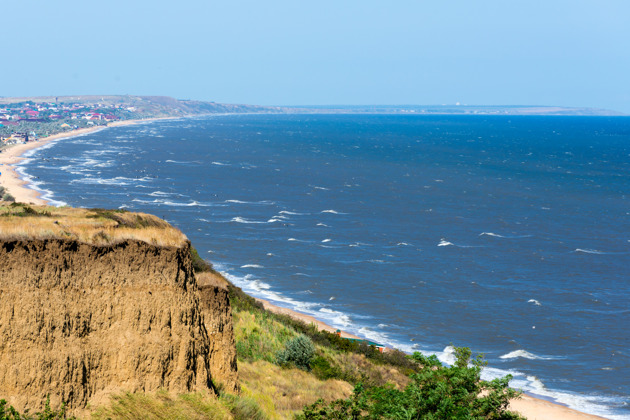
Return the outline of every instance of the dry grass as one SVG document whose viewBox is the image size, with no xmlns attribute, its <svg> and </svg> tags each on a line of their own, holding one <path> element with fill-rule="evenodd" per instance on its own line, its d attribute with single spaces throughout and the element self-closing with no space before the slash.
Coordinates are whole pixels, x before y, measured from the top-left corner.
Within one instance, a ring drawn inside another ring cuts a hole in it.
<svg viewBox="0 0 630 420">
<path fill-rule="evenodd" d="M 348 398 L 352 393 L 354 386 L 344 381 L 333 379 L 323 381 L 318 379 L 313 375 L 300 369 L 285 369 L 265 361 L 247 362 L 239 361 L 239 374 L 243 395 L 253 398 L 269 417 L 278 419 L 291 418 L 305 406 L 313 403 L 320 398 L 329 401 Z"/>
<path fill-rule="evenodd" d="M 84 209 L 64 207 L 60 208 L 47 206 L 34 206 L 22 204 L 14 204 L 10 205 L 2 204 L 0 208 L 0 239 L 69 239 L 100 246 L 114 244 L 127 240 L 137 240 L 164 247 L 181 247 L 187 239 L 183 233 L 157 217 L 149 214 L 124 212 L 116 210 Z"/>
<path fill-rule="evenodd" d="M 202 272 L 200 273 L 196 273 L 195 276 L 197 280 L 198 287 L 209 286 L 215 286 L 220 287 L 227 290 L 229 284 L 227 280 L 219 274 L 211 272 Z"/>
<path fill-rule="evenodd" d="M 232 419 L 236 417 L 231 406 L 234 406 L 234 401 L 221 399 L 206 393 L 196 393 L 182 394 L 175 396 L 166 391 L 160 391 L 156 393 L 128 393 L 112 397 L 109 404 L 96 408 L 90 416 L 94 419 L 129 420 L 142 419 L 159 420 L 182 419 Z"/>
</svg>

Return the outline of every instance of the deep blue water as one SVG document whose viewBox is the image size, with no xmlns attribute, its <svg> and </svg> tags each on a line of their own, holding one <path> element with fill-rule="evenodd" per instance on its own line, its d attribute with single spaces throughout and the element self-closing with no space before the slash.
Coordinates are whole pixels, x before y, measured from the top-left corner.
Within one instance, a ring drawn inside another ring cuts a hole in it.
<svg viewBox="0 0 630 420">
<path fill-rule="evenodd" d="M 574 117 L 338 115 L 230 115 L 119 127 L 63 141 L 34 152 L 22 169 L 54 202 L 87 207 L 118 207 L 154 213 L 179 227 L 200 251 L 237 284 L 252 294 L 315 316 L 345 330 L 410 351 L 434 352 L 444 361 L 453 360 L 449 345 L 468 346 L 487 355 L 489 375 L 514 374 L 512 385 L 581 410 L 614 418 L 630 418 L 630 275 L 630 118 Z"/>
</svg>

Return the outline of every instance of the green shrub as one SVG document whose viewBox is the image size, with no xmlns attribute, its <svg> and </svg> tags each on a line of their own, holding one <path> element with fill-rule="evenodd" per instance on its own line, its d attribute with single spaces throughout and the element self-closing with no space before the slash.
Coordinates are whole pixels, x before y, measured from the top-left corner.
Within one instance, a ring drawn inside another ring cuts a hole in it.
<svg viewBox="0 0 630 420">
<path fill-rule="evenodd" d="M 310 370 L 310 365 L 315 353 L 315 348 L 312 341 L 304 335 L 300 335 L 286 343 L 286 348 L 277 354 L 277 363 L 280 365 L 294 365 L 299 368 L 305 370 Z"/>
<path fill-rule="evenodd" d="M 15 202 L 15 198 L 10 194 L 9 193 L 5 193 L 2 197 L 2 200 L 8 202 Z"/>
<path fill-rule="evenodd" d="M 195 273 L 208 272 L 214 272 L 213 265 L 201 258 L 198 252 L 195 248 L 191 246 L 191 252 L 193 267 Z"/>
<path fill-rule="evenodd" d="M 427 357 L 415 352 L 411 357 L 422 365 L 420 372 L 409 375 L 412 381 L 404 390 L 397 390 L 390 386 L 365 387 L 361 384 L 357 385 L 353 395 L 345 400 L 338 400 L 327 404 L 321 400 L 304 408 L 303 413 L 295 418 L 303 420 L 346 419 L 473 419 L 512 420 L 523 419 L 518 414 L 507 411 L 509 400 L 519 397 L 520 393 L 508 387 L 511 375 L 491 381 L 481 381 L 480 374 L 485 363 L 480 355 L 472 363 L 472 367 L 468 366 L 471 353 L 468 348 L 456 348 L 457 361 L 452 367 L 444 367 L 435 356 Z"/>
</svg>

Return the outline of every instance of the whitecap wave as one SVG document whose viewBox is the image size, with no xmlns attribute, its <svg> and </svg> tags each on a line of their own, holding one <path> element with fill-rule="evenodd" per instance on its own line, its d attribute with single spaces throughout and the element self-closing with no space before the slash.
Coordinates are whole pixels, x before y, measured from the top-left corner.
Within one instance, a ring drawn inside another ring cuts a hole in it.
<svg viewBox="0 0 630 420">
<path fill-rule="evenodd" d="M 582 253 L 593 254 L 602 255 L 606 254 L 606 252 L 598 251 L 600 250 L 586 249 L 582 249 L 578 248 L 573 251 L 573 252 L 578 253 Z"/>
<path fill-rule="evenodd" d="M 532 237 L 532 235 L 504 235 L 498 234 L 491 232 L 483 232 L 478 236 L 487 236 L 499 238 L 512 239 L 525 238 Z"/>
<path fill-rule="evenodd" d="M 244 264 L 246 265 L 242 265 L 241 268 L 264 268 L 264 266 L 256 264 Z"/>
<path fill-rule="evenodd" d="M 446 246 L 454 246 L 454 244 L 445 240 L 446 239 L 441 239 L 437 246 L 441 247 Z"/>
<path fill-rule="evenodd" d="M 538 300 L 534 299 L 530 299 L 529 301 L 528 299 L 528 303 L 532 303 L 537 306 L 542 306 L 540 302 Z"/>
<path fill-rule="evenodd" d="M 330 209 L 328 210 L 324 210 L 320 212 L 322 213 L 339 214 L 346 214 L 348 213 L 339 212 L 335 210 Z"/>
<path fill-rule="evenodd" d="M 148 177 L 138 178 L 131 178 L 119 176 L 114 178 L 85 178 L 77 179 L 70 181 L 71 185 L 76 183 L 80 184 L 97 185 L 106 185 L 123 186 L 136 185 L 143 182 L 149 182 L 153 179 Z"/>
<path fill-rule="evenodd" d="M 247 224 L 264 224 L 278 222 L 279 220 L 274 219 L 270 219 L 267 221 L 259 221 L 249 220 L 238 216 L 233 218 L 229 221 L 233 222 Z"/>
<path fill-rule="evenodd" d="M 249 201 L 245 201 L 234 199 L 228 199 L 230 200 L 225 200 L 224 203 L 237 204 L 244 204 L 265 205 L 274 205 L 275 203 L 276 202 L 266 200 L 260 201 L 253 201 L 255 202 Z"/>
<path fill-rule="evenodd" d="M 155 196 L 153 197 L 160 196 L 169 196 L 174 194 L 160 191 L 155 191 L 147 195 L 151 196 Z"/>
<path fill-rule="evenodd" d="M 527 351 L 522 349 L 520 349 L 508 353 L 504 355 L 499 356 L 500 359 L 510 359 L 523 358 L 531 360 L 555 360 L 562 359 L 562 357 L 548 356 L 540 356 Z"/>
<path fill-rule="evenodd" d="M 164 205 L 168 206 L 181 207 L 192 207 L 197 206 L 204 207 L 211 206 L 208 204 L 200 203 L 196 201 L 192 201 L 187 203 L 183 202 L 177 202 L 164 199 L 145 200 L 139 199 L 134 199 L 131 201 L 146 204 Z"/>
</svg>

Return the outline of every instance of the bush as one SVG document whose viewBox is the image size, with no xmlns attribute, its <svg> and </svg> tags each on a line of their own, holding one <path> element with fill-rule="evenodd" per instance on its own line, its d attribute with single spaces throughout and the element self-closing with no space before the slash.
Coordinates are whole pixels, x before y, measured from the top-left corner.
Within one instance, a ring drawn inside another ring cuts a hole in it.
<svg viewBox="0 0 630 420">
<path fill-rule="evenodd" d="M 312 341 L 304 335 L 300 335 L 287 342 L 285 350 L 278 353 L 277 358 L 277 363 L 280 365 L 294 365 L 299 368 L 305 370 L 310 370 L 310 365 L 315 353 L 315 348 Z"/>
<path fill-rule="evenodd" d="M 2 197 L 2 200 L 8 202 L 15 202 L 15 198 L 10 194 L 9 193 L 5 193 Z"/>
<path fill-rule="evenodd" d="M 360 384 L 355 387 L 354 393 L 348 400 L 338 400 L 327 404 L 320 400 L 312 405 L 305 407 L 302 414 L 296 417 L 303 420 L 342 419 L 350 418 L 355 419 L 475 419 L 512 420 L 523 419 L 518 414 L 507 411 L 510 399 L 516 398 L 521 394 L 508 386 L 511 375 L 488 382 L 480 380 L 480 373 L 485 363 L 480 355 L 472 363 L 472 367 L 468 366 L 471 353 L 468 348 L 457 348 L 455 353 L 457 357 L 456 363 L 450 367 L 443 367 L 435 356 L 427 357 L 415 352 L 411 357 L 422 365 L 420 372 L 411 374 L 412 382 L 403 390 L 397 390 L 390 386 L 383 386 L 368 388 Z"/>
</svg>

